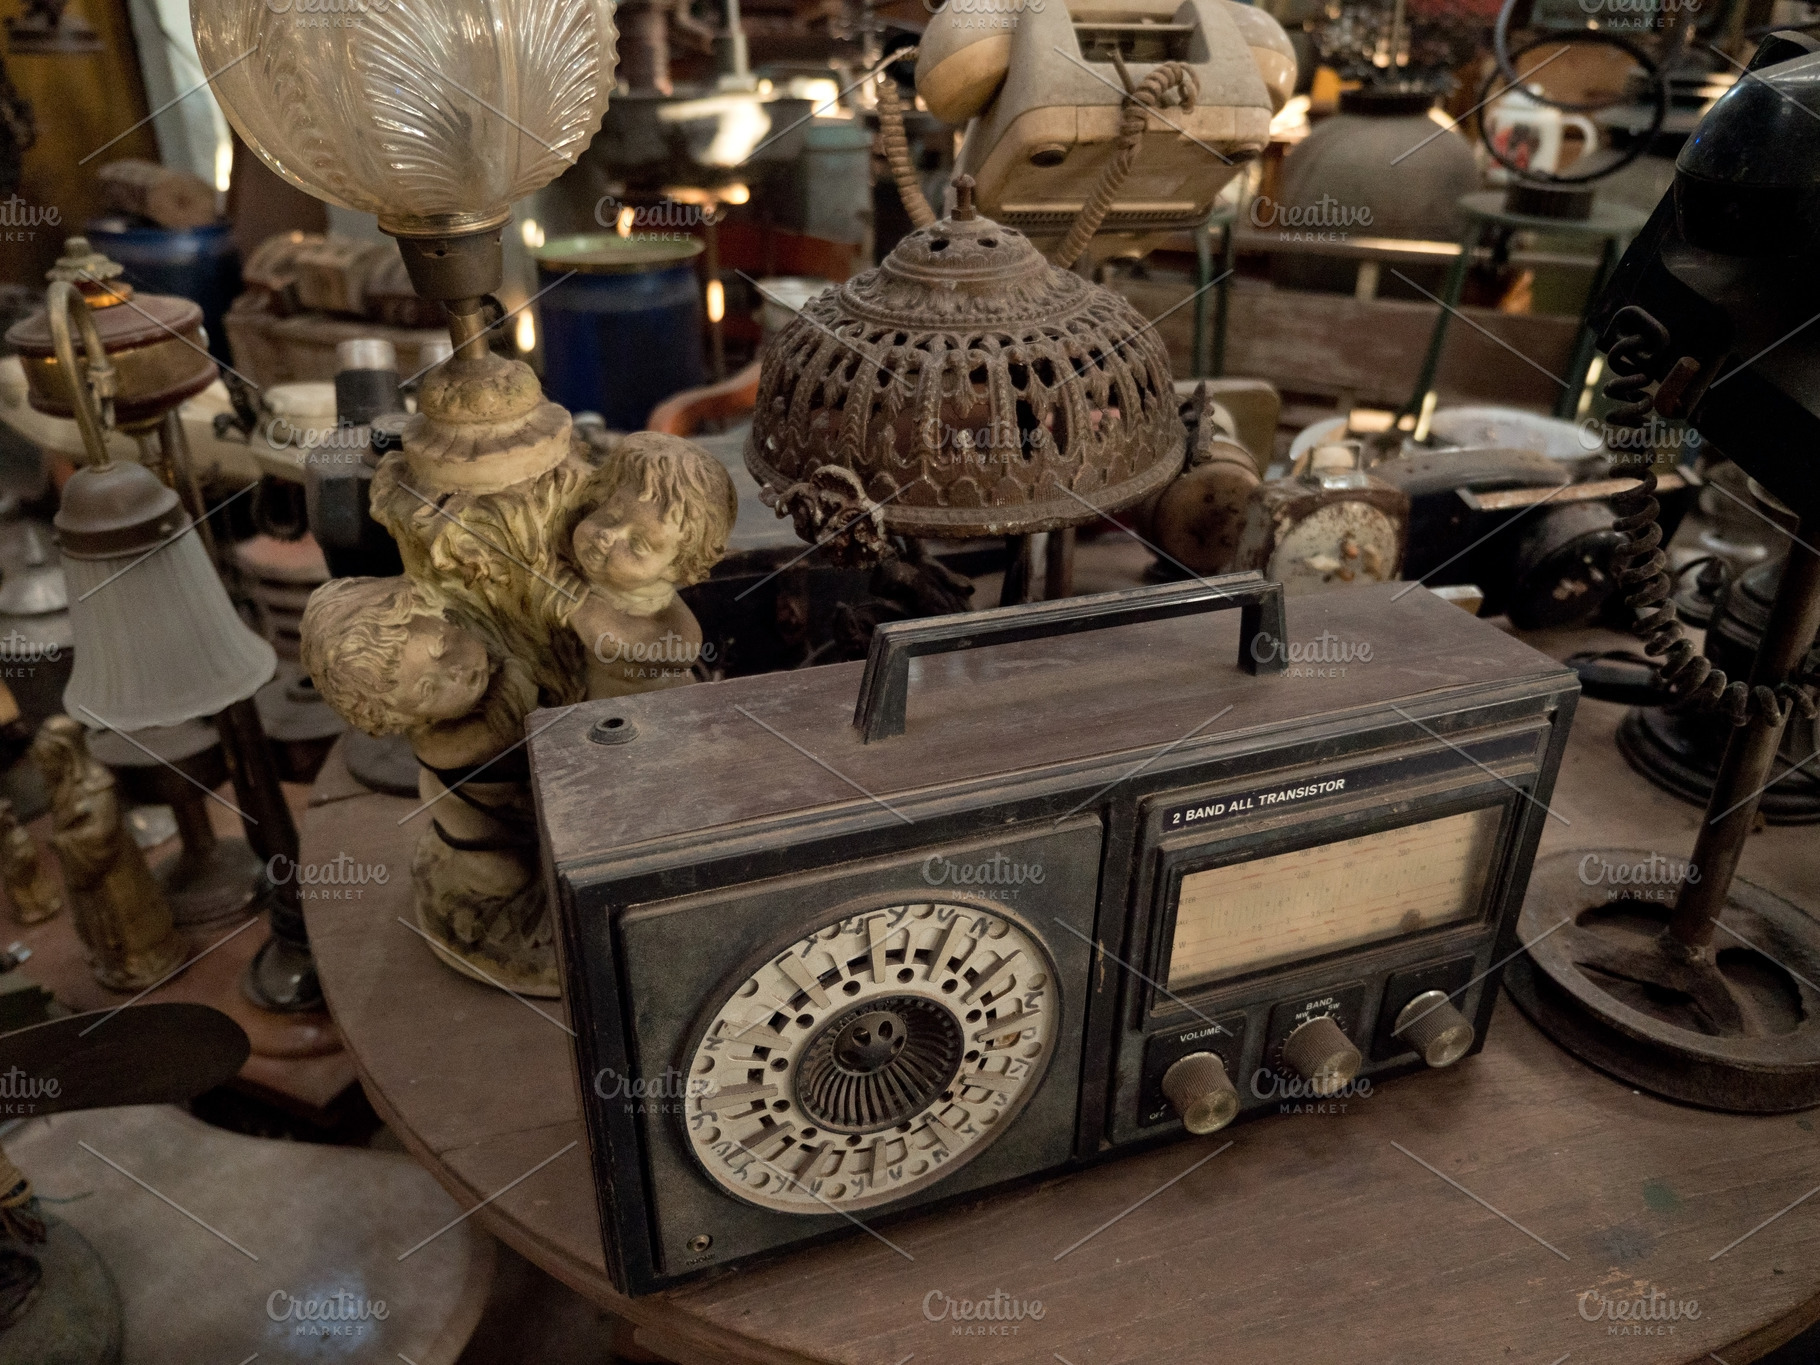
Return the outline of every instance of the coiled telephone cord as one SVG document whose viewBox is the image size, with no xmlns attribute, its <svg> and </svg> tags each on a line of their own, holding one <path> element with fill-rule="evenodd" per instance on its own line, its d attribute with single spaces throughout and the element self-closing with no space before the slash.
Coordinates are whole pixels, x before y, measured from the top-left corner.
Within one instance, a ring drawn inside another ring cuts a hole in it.
<svg viewBox="0 0 1820 1365">
<path fill-rule="evenodd" d="M 1792 712 L 1808 720 L 1820 715 L 1820 703 L 1810 689 L 1793 680 L 1774 687 L 1729 680 L 1691 642 L 1671 600 L 1675 585 L 1662 544 L 1655 492 L 1659 484 L 1652 465 L 1641 470 L 1638 486 L 1614 498 L 1615 526 L 1628 542 L 1617 552 L 1615 569 L 1626 605 L 1636 613 L 1629 629 L 1643 644 L 1645 655 L 1662 661 L 1658 669 L 1664 686 L 1678 701 L 1723 712 L 1735 728 L 1760 719 L 1784 724 Z M 1615 404 L 1605 418 L 1612 425 L 1631 428 L 1644 427 L 1656 407 L 1648 367 L 1671 341 L 1667 329 L 1644 309 L 1630 305 L 1619 312 L 1611 325 L 1619 338 L 1608 351 L 1607 366 L 1611 376 L 1601 392 Z"/>
</svg>

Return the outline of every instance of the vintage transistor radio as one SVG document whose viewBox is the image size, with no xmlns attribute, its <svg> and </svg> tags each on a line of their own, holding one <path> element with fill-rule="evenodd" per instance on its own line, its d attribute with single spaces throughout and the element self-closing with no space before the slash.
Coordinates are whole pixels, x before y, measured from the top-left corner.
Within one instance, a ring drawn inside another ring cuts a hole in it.
<svg viewBox="0 0 1820 1365">
<path fill-rule="evenodd" d="M 535 786 L 557 913 L 608 1264 L 616 1284 L 633 1293 L 950 1198 L 1314 1095 L 1460 1058 L 1483 1039 L 1577 694 L 1571 671 L 1423 590 L 1390 583 L 1284 600 L 1280 585 L 1242 575 L 881 627 L 869 660 L 597 702 L 530 721 Z"/>
</svg>

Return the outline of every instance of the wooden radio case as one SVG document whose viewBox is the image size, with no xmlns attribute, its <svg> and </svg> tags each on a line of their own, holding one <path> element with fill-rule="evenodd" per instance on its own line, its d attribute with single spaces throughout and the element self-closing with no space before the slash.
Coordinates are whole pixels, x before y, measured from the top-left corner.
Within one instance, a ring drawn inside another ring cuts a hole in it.
<svg viewBox="0 0 1820 1365">
<path fill-rule="evenodd" d="M 527 727 L 609 1269 L 625 1292 L 640 1293 L 896 1213 L 1304 1100 L 1356 1094 L 1387 1076 L 1451 1063 L 1482 1045 L 1578 691 L 1571 671 L 1422 589 L 1395 582 L 1290 598 L 1255 573 L 881 627 L 868 662 L 762 675 L 541 713 Z"/>
</svg>

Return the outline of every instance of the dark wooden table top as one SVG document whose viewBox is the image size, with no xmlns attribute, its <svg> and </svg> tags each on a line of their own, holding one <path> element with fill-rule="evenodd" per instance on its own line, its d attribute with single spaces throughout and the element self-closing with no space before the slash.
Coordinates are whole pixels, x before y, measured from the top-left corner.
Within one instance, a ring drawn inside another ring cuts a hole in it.
<svg viewBox="0 0 1820 1365">
<path fill-rule="evenodd" d="M 1748 1361 L 1820 1319 L 1820 1197 L 1820 1130 L 1820 1114 L 1747 1118 L 1704 1112 L 1640 1094 L 1564 1054 L 1504 1000 L 1483 1053 L 1449 1071 L 1407 1078 L 1320 1112 L 1286 1112 L 927 1215 L 654 1297 L 625 1301 L 606 1281 L 565 1013 L 560 1002 L 524 1002 L 440 967 L 410 920 L 409 856 L 427 816 L 405 820 L 415 803 L 363 792 L 330 759 L 304 830 L 304 861 L 384 865 L 388 880 L 305 903 L 328 1000 L 374 1104 L 421 1162 L 491 1231 L 571 1286 L 638 1324 L 640 1341 L 680 1362 L 1053 1362 L 1503 1362 L 1520 1365 Z M 1634 777 L 1611 744 L 1620 708 L 1583 701 L 1560 782 L 1545 849 L 1644 846 L 1685 857 L 1700 813 Z M 1820 870 L 1811 829 L 1771 828 L 1752 837 L 1744 874 L 1808 907 L 1820 907 Z M 1001 1295 L 1029 1309 L 1022 1322 L 953 1322 L 944 1306 Z"/>
</svg>

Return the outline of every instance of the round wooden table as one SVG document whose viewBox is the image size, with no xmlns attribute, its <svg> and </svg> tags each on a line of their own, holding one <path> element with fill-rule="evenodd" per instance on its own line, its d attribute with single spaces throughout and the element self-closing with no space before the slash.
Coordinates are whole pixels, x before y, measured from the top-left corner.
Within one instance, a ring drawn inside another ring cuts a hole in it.
<svg viewBox="0 0 1820 1365">
<path fill-rule="evenodd" d="M 1389 1082 L 1367 1097 L 1279 1114 L 877 1229 L 652 1297 L 625 1300 L 607 1283 L 567 1022 L 560 1002 L 525 1002 L 441 967 L 410 920 L 409 857 L 427 816 L 400 822 L 417 803 L 369 793 L 350 780 L 334 755 L 319 781 L 302 840 L 305 864 L 348 858 L 388 869 L 386 884 L 317 892 L 305 907 L 328 1001 L 373 1104 L 409 1149 L 483 1226 L 587 1297 L 636 1323 L 639 1343 L 678 1362 L 848 1362 L 852 1365 L 1165 1362 L 1508 1362 L 1512 1365 L 1721 1361 L 1740 1365 L 1820 1320 L 1820 1198 L 1800 1203 L 1820 1186 L 1820 1115 L 1741 1117 L 1704 1112 L 1643 1095 L 1573 1060 L 1503 1000 L 1483 1053 L 1451 1070 Z M 1547 848 L 1649 846 L 1684 857 L 1700 813 L 1632 775 L 1611 743 L 1620 708 L 1583 700 L 1560 780 Z M 1773 828 L 1752 837 L 1744 874 L 1810 907 L 1820 906 L 1820 870 L 1811 829 Z M 955 1321 L 953 1304 L 994 1298 L 1023 1305 L 1021 1321 Z"/>
</svg>

